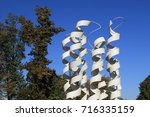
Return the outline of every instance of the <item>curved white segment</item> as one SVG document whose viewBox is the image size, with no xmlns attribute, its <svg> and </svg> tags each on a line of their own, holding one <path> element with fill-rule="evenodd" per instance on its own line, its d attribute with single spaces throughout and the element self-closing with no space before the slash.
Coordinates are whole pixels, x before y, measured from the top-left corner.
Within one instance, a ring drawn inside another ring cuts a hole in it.
<svg viewBox="0 0 150 117">
<path fill-rule="evenodd" d="M 114 63 L 116 64 L 112 64 L 108 63 L 107 68 L 108 68 L 110 73 L 113 73 L 111 72 L 116 71 L 117 72 L 120 67 L 120 63 L 118 62 Z M 118 72 L 117 74 L 119 74 Z"/>
<path fill-rule="evenodd" d="M 67 93 L 66 95 L 66 99 L 74 99 L 79 96 L 81 95 L 81 88 L 76 89 L 78 90 L 74 90 L 72 91 Z"/>
<path fill-rule="evenodd" d="M 92 21 L 86 20 L 81 20 L 77 22 L 76 28 L 79 30 L 81 30 L 80 26 L 89 26 L 91 22 Z"/>
<path fill-rule="evenodd" d="M 88 99 L 89 100 L 99 100 L 100 96 L 100 91 L 97 87 L 97 89 L 93 89 L 95 90 L 91 89 L 91 90 L 94 94 L 95 95 L 91 95 Z"/>
<path fill-rule="evenodd" d="M 110 76 L 110 80 L 108 84 L 108 86 L 110 89 L 111 90 L 110 99 L 115 100 L 119 99 L 120 96 L 121 98 L 121 91 L 120 76 L 119 71 L 120 67 L 120 63 L 119 62 L 114 56 L 118 55 L 119 53 L 119 48 L 116 47 L 110 44 L 111 42 L 116 41 L 120 39 L 120 34 L 116 32 L 112 29 L 112 25 L 113 23 L 111 20 L 109 26 L 110 34 L 111 36 L 109 38 L 106 44 L 107 46 L 108 51 L 106 55 L 106 60 L 108 61 L 107 70 L 109 72 Z"/>
<path fill-rule="evenodd" d="M 77 38 L 80 38 L 80 40 L 83 35 L 83 32 L 79 32 L 75 31 L 76 32 L 72 32 L 70 36 L 71 37 L 71 41 L 74 43 L 77 43 L 81 41 Z"/>
<path fill-rule="evenodd" d="M 96 39 L 94 43 L 94 49 L 92 51 L 92 58 L 93 62 L 91 74 L 92 74 L 92 78 L 90 80 L 90 91 L 91 95 L 90 96 L 88 99 L 89 100 L 101 100 L 107 98 L 108 96 L 105 90 L 103 89 L 106 85 L 105 81 L 102 81 L 102 77 L 100 73 L 103 69 L 103 65 L 102 54 L 106 53 L 105 52 L 105 49 L 101 47 L 104 45 L 105 41 L 106 40 L 102 37 L 101 37 L 97 39 Z M 97 84 L 97 86 L 94 86 L 94 84 Z"/>
<path fill-rule="evenodd" d="M 69 80 L 67 78 L 67 82 L 64 86 L 64 91 L 66 92 L 70 86 Z"/>
<path fill-rule="evenodd" d="M 119 48 L 115 47 L 114 47 L 108 51 L 106 55 L 108 59 L 110 59 L 114 56 L 119 54 Z"/>
<path fill-rule="evenodd" d="M 107 98 L 108 96 L 107 92 L 106 91 L 105 89 L 104 92 L 102 92 L 99 98 L 99 100 L 102 100 Z"/>
<path fill-rule="evenodd" d="M 99 89 L 106 86 L 106 82 L 105 81 L 101 81 L 98 85 L 98 87 Z"/>
<path fill-rule="evenodd" d="M 67 47 L 69 47 L 65 45 L 70 42 L 70 37 L 65 38 L 62 42 L 63 48 Z"/>
</svg>

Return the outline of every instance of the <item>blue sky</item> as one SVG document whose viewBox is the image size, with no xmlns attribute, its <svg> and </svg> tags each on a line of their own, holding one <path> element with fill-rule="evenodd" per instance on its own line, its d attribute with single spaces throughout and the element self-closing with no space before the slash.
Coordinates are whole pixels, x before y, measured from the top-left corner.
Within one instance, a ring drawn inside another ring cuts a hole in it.
<svg viewBox="0 0 150 117">
<path fill-rule="evenodd" d="M 61 61 L 61 56 L 63 52 L 61 45 L 62 40 L 66 37 L 66 33 L 67 34 L 74 30 L 75 25 L 78 20 L 85 19 L 91 20 L 100 23 L 102 27 L 98 32 L 90 36 L 90 42 L 92 42 L 99 36 L 104 36 L 107 40 L 109 36 L 108 29 L 108 24 L 109 20 L 117 16 L 121 16 L 125 18 L 125 23 L 116 30 L 121 34 L 121 38 L 116 44 L 120 49 L 120 54 L 116 57 L 120 60 L 121 66 L 120 73 L 121 71 L 122 93 L 122 97 L 126 99 L 135 99 L 139 92 L 139 83 L 143 81 L 150 73 L 150 56 L 149 52 L 150 48 L 149 49 L 150 39 L 149 35 L 150 33 L 150 0 L 0 0 L 0 22 L 6 17 L 9 12 L 11 12 L 17 15 L 22 15 L 26 16 L 26 18 L 30 19 L 34 22 L 36 22 L 36 18 L 34 14 L 34 9 L 37 5 L 40 6 L 48 6 L 52 11 L 52 15 L 51 19 L 56 22 L 56 26 L 60 26 L 66 29 L 66 32 L 61 33 L 53 38 L 53 44 L 49 48 L 49 54 L 50 55 L 46 56 L 54 62 L 49 66 L 56 70 L 58 74 L 62 74 L 62 69 L 63 71 L 64 66 Z M 94 27 L 90 27 L 91 31 Z M 89 61 L 89 65 L 91 64 Z M 90 60 L 90 55 L 89 58 Z"/>
</svg>

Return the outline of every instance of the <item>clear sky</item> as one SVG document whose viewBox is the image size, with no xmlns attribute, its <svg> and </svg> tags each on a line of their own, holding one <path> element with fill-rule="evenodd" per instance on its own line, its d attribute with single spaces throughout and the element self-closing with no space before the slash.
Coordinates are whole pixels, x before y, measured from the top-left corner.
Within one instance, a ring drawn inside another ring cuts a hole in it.
<svg viewBox="0 0 150 117">
<path fill-rule="evenodd" d="M 51 19 L 55 21 L 56 26 L 60 26 L 66 29 L 66 31 L 54 37 L 52 45 L 49 48 L 49 54 L 50 55 L 46 56 L 54 62 L 49 66 L 56 70 L 58 74 L 62 74 L 62 69 L 63 71 L 64 66 L 61 61 L 61 57 L 63 52 L 61 42 L 65 38 L 67 34 L 74 30 L 75 25 L 78 20 L 85 19 L 95 21 L 101 24 L 103 28 L 99 32 L 92 35 L 90 42 L 94 42 L 95 35 L 104 36 L 107 40 L 109 36 L 108 31 L 108 24 L 109 20 L 117 16 L 121 16 L 125 18 L 125 23 L 116 30 L 121 34 L 120 40 L 116 44 L 120 49 L 120 54 L 117 56 L 121 64 L 121 70 L 120 68 L 121 75 L 122 81 L 121 79 L 122 85 L 122 97 L 126 99 L 135 99 L 139 92 L 139 83 L 143 81 L 150 73 L 150 35 L 150 0 L 0 0 L 0 21 L 2 21 L 7 15 L 10 11 L 16 15 L 23 15 L 35 22 L 36 20 L 33 9 L 37 6 L 48 6 L 52 11 L 52 15 Z M 90 55 L 89 58 L 90 60 Z"/>
</svg>

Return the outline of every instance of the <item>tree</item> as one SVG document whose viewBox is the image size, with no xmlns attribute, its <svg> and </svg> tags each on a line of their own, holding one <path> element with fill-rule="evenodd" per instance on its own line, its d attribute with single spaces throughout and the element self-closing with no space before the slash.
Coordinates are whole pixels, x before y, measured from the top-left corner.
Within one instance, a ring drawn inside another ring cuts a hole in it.
<svg viewBox="0 0 150 117">
<path fill-rule="evenodd" d="M 56 100 L 64 100 L 65 99 L 64 86 L 66 82 L 66 80 L 57 75 L 53 76 L 54 77 L 50 80 L 52 80 L 51 89 L 50 93 L 51 91 L 49 98 L 47 99 L 49 99 L 53 100 L 51 99 Z"/>
<path fill-rule="evenodd" d="M 150 76 L 148 76 L 144 81 L 140 83 L 140 88 L 139 86 L 140 93 L 138 97 L 137 96 L 137 100 L 150 100 Z"/>
<path fill-rule="evenodd" d="M 16 99 L 23 100 L 21 99 L 26 100 L 33 100 L 37 99 L 40 100 L 38 99 L 44 100 L 48 99 L 53 100 L 64 100 L 65 98 L 64 90 L 63 89 L 64 85 L 66 82 L 66 80 L 57 75 L 55 75 L 49 80 L 51 80 L 51 84 L 49 86 L 48 82 L 47 84 L 45 84 L 45 90 L 44 89 L 44 88 L 40 89 L 38 89 L 38 85 L 34 83 L 30 84 L 31 82 L 26 83 L 26 85 L 25 85 L 22 87 L 21 87 Z M 44 91 L 48 89 L 48 91 L 49 95 L 47 96 L 45 96 L 45 92 Z"/>
<path fill-rule="evenodd" d="M 46 57 L 46 56 L 48 53 L 48 45 L 52 43 L 52 37 L 57 34 L 64 31 L 64 29 L 60 27 L 55 27 L 55 23 L 54 22 L 50 20 L 51 13 L 49 8 L 45 7 L 38 7 L 35 9 L 35 13 L 37 17 L 37 23 L 39 24 L 34 26 L 34 23 L 31 21 L 22 16 L 19 19 L 19 20 L 22 26 L 21 27 L 21 32 L 20 34 L 22 39 L 27 45 L 31 47 L 31 52 L 28 54 L 33 57 L 30 62 L 26 63 L 26 69 L 28 70 L 27 79 L 28 82 L 27 87 L 31 89 L 30 91 L 31 91 L 32 96 L 30 95 L 27 97 L 30 99 L 50 99 L 50 97 L 52 89 L 52 79 L 56 76 L 55 71 L 47 67 L 52 61 L 48 60 Z"/>
<path fill-rule="evenodd" d="M 24 45 L 22 41 L 19 36 L 19 31 L 17 28 L 18 21 L 18 17 L 10 13 L 6 19 L 5 19 L 4 23 L 0 23 L 0 94 L 2 99 L 6 99 L 11 100 L 9 99 L 14 99 L 17 92 L 19 88 L 20 84 L 23 80 L 23 78 L 21 68 L 22 64 L 21 62 L 24 57 Z"/>
</svg>

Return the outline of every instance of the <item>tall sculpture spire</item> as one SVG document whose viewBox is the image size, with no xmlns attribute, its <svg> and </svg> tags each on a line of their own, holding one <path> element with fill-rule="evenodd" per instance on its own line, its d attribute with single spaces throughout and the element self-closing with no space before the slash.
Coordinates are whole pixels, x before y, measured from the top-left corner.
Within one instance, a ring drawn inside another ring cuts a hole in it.
<svg viewBox="0 0 150 117">
<path fill-rule="evenodd" d="M 87 99 L 88 93 L 88 91 L 86 87 L 87 80 L 87 76 L 85 70 L 86 72 L 87 67 L 87 63 L 86 62 L 82 57 L 86 55 L 87 51 L 87 49 L 82 46 L 85 44 L 86 44 L 86 36 L 84 34 L 83 29 L 82 31 L 81 26 L 88 26 L 90 23 L 90 21 L 86 20 L 82 20 L 78 22 L 77 21 L 76 29 L 77 30 L 71 33 L 69 38 L 67 42 L 72 42 L 72 45 L 68 48 L 67 52 L 64 53 L 66 56 L 64 57 L 63 55 L 63 60 L 64 62 L 65 57 L 71 56 L 73 61 L 67 63 L 63 62 L 66 66 L 67 71 L 70 70 L 72 74 L 71 75 L 69 79 L 66 84 L 65 83 L 64 89 L 66 93 L 66 99 L 75 99 L 79 96 L 80 96 L 83 91 L 84 95 L 82 98 L 83 100 Z M 63 48 L 65 45 L 65 43 L 63 43 Z M 63 73 L 64 75 L 66 71 L 64 71 Z M 68 39 L 64 39 L 64 41 Z M 66 55 L 65 53 L 66 53 L 68 54 Z M 70 91 L 69 89 L 70 87 Z"/>
<path fill-rule="evenodd" d="M 106 45 L 108 50 L 107 54 L 106 55 L 106 59 L 108 62 L 107 69 L 110 75 L 110 80 L 108 84 L 108 86 L 110 90 L 111 94 L 110 95 L 110 99 L 114 100 L 119 99 L 120 96 L 121 98 L 121 91 L 120 76 L 120 71 L 119 73 L 120 65 L 119 60 L 116 58 L 114 57 L 119 54 L 119 48 L 112 45 L 111 42 L 112 42 L 116 41 L 120 39 L 120 34 L 114 31 L 114 29 L 112 29 L 112 26 L 113 22 L 111 19 L 109 25 L 109 29 L 110 35 L 111 35 L 107 41 Z"/>
<path fill-rule="evenodd" d="M 92 78 L 90 80 L 90 87 L 91 97 L 90 95 L 89 100 L 101 100 L 107 98 L 108 95 L 106 94 L 106 90 L 105 90 L 102 88 L 106 86 L 106 82 L 104 81 L 102 81 L 102 75 L 100 73 L 103 69 L 104 66 L 103 65 L 102 53 L 103 54 L 105 53 L 105 49 L 103 47 L 104 43 L 105 45 L 105 41 L 104 37 L 99 37 L 101 38 L 96 39 L 94 43 L 94 47 L 92 51 L 92 58 L 93 62 L 91 74 L 92 74 Z"/>
</svg>

